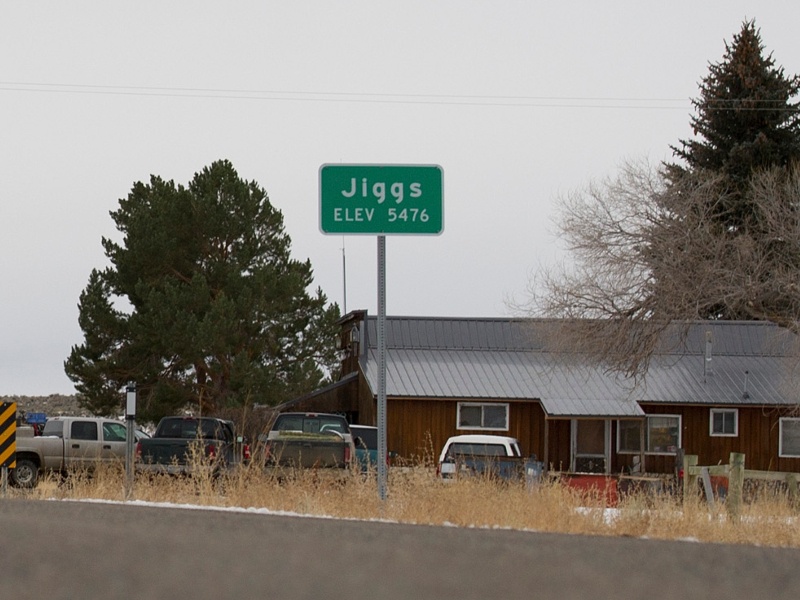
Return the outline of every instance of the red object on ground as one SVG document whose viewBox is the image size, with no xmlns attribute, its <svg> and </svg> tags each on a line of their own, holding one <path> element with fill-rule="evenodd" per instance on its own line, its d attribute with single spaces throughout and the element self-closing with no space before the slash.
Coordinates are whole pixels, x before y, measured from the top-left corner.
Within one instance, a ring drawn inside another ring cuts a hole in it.
<svg viewBox="0 0 800 600">
<path fill-rule="evenodd" d="M 592 494 L 596 493 L 603 499 L 608 507 L 616 507 L 618 502 L 618 483 L 615 477 L 599 474 L 568 474 L 563 476 L 563 480 L 569 487 L 583 492 Z"/>
</svg>

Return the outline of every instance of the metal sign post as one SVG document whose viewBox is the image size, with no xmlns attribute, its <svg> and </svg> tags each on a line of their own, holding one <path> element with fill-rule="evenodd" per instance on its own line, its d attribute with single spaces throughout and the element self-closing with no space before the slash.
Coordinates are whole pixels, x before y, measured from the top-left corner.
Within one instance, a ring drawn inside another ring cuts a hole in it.
<svg viewBox="0 0 800 600">
<path fill-rule="evenodd" d="M 386 295 L 385 284 L 386 280 L 385 265 L 385 236 L 381 235 L 378 239 L 378 315 L 377 320 L 378 370 L 377 419 L 378 434 L 377 465 L 378 493 L 381 501 L 385 501 L 387 492 L 387 469 L 386 458 L 388 454 L 387 449 L 387 419 L 386 415 L 387 409 L 386 386 Z"/>
<path fill-rule="evenodd" d="M 136 385 L 132 381 L 126 388 L 126 447 L 125 470 L 125 484 L 124 495 L 126 501 L 131 499 L 133 493 L 134 481 L 134 457 L 135 435 L 136 392 Z"/>
</svg>

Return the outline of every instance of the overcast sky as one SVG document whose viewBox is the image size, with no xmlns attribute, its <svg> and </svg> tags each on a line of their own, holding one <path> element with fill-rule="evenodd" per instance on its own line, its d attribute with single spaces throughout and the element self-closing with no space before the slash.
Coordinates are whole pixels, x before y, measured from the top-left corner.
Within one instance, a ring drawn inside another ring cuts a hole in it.
<svg viewBox="0 0 800 600">
<path fill-rule="evenodd" d="M 37 395 L 75 392 L 62 367 L 71 347 L 82 342 L 76 305 L 92 268 L 107 266 L 100 237 L 119 238 L 109 214 L 135 183 L 155 174 L 185 185 L 196 172 L 218 159 L 229 159 L 242 178 L 258 181 L 284 215 L 295 258 L 312 260 L 316 284 L 344 309 L 343 247 L 346 260 L 346 308 L 377 311 L 377 245 L 375 236 L 326 236 L 318 226 L 318 169 L 324 163 L 439 164 L 444 170 L 444 233 L 433 237 L 387 237 L 387 314 L 417 316 L 510 316 L 506 298 L 522 300 L 532 271 L 558 257 L 551 221 L 555 197 L 615 172 L 624 160 L 645 157 L 656 163 L 670 157 L 669 145 L 690 137 L 691 99 L 699 94 L 697 86 L 746 18 L 755 18 L 767 49 L 788 74 L 800 73 L 800 4 L 784 2 L 542 2 L 520 1 L 286 2 L 260 1 L 0 2 L 0 395 Z"/>
</svg>

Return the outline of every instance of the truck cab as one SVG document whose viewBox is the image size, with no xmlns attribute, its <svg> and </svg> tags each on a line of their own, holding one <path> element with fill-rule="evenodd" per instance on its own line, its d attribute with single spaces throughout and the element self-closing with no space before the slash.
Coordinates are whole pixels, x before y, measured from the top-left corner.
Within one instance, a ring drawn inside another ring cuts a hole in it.
<svg viewBox="0 0 800 600">
<path fill-rule="evenodd" d="M 449 438 L 442 449 L 437 466 L 437 475 L 445 479 L 453 478 L 457 473 L 492 473 L 506 479 L 510 478 L 516 473 L 518 465 L 525 466 L 526 460 L 522 455 L 517 438 L 512 437 L 488 435 L 457 435 Z"/>
</svg>

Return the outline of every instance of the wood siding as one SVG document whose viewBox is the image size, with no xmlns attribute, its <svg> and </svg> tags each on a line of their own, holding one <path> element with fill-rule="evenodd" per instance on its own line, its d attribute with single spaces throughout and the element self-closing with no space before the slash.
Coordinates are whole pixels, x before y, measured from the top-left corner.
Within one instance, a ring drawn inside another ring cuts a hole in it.
<svg viewBox="0 0 800 600">
<path fill-rule="evenodd" d="M 509 431 L 457 430 L 457 407 L 459 402 L 475 402 L 473 400 L 403 399 L 391 398 L 387 402 L 387 445 L 389 450 L 398 453 L 403 459 L 412 461 L 424 459 L 437 460 L 442 447 L 449 437 L 462 434 L 484 433 L 517 437 L 524 455 L 537 455 L 541 460 L 544 454 L 544 414 L 538 402 L 509 402 Z M 375 425 L 377 421 L 368 419 L 375 413 L 375 398 L 362 398 L 359 413 L 359 423 Z"/>
<path fill-rule="evenodd" d="M 548 431 L 549 450 L 546 462 L 547 469 L 558 471 L 568 471 L 570 466 L 571 442 L 571 420 L 567 419 L 551 419 L 547 421 Z"/>
<path fill-rule="evenodd" d="M 772 407 L 739 407 L 733 406 L 713 408 L 738 408 L 738 435 L 734 437 L 710 436 L 710 406 L 685 405 L 680 406 L 649 404 L 641 404 L 644 411 L 648 414 L 680 415 L 682 432 L 681 445 L 686 454 L 698 455 L 699 465 L 727 464 L 731 452 L 745 453 L 746 469 L 794 472 L 800 472 L 800 458 L 779 458 L 779 419 L 783 416 L 791 416 L 791 410 Z M 656 473 L 673 473 L 675 465 L 675 456 L 646 455 L 645 460 L 646 471 Z M 613 471 L 618 472 L 626 469 L 632 465 L 633 455 L 616 455 L 612 461 Z M 612 428 L 612 448 L 616 454 L 616 421 Z"/>
<path fill-rule="evenodd" d="M 363 373 L 359 368 L 358 391 L 358 396 L 357 400 L 358 408 L 358 418 L 357 423 L 364 425 L 377 426 L 377 403 L 375 398 L 372 394 Z"/>
<path fill-rule="evenodd" d="M 480 430 L 458 430 L 456 424 L 458 400 L 418 399 L 400 399 L 390 398 L 387 403 L 387 445 L 405 460 L 436 460 L 446 440 L 453 435 L 472 433 L 488 433 L 518 438 L 523 455 L 535 455 L 541 460 L 546 460 L 549 470 L 564 471 L 569 470 L 571 446 L 571 421 L 567 419 L 546 419 L 538 402 L 509 402 L 509 429 L 505 432 L 484 432 Z M 738 435 L 734 437 L 711 436 L 709 432 L 710 406 L 678 406 L 644 405 L 646 414 L 681 415 L 682 446 L 686 453 L 699 455 L 700 464 L 710 465 L 727 462 L 730 452 L 745 453 L 747 469 L 800 472 L 800 458 L 778 458 L 779 417 L 790 415 L 789 411 L 772 408 L 738 407 Z M 617 421 L 612 419 L 611 436 L 612 453 L 610 471 L 616 473 L 629 471 L 638 455 L 617 453 Z M 677 468 L 675 455 L 645 455 L 645 472 L 673 474 Z M 360 415 L 374 414 L 375 398 L 362 398 Z M 545 454 L 545 438 L 549 449 Z M 545 425 L 549 429 L 545 437 Z"/>
</svg>

